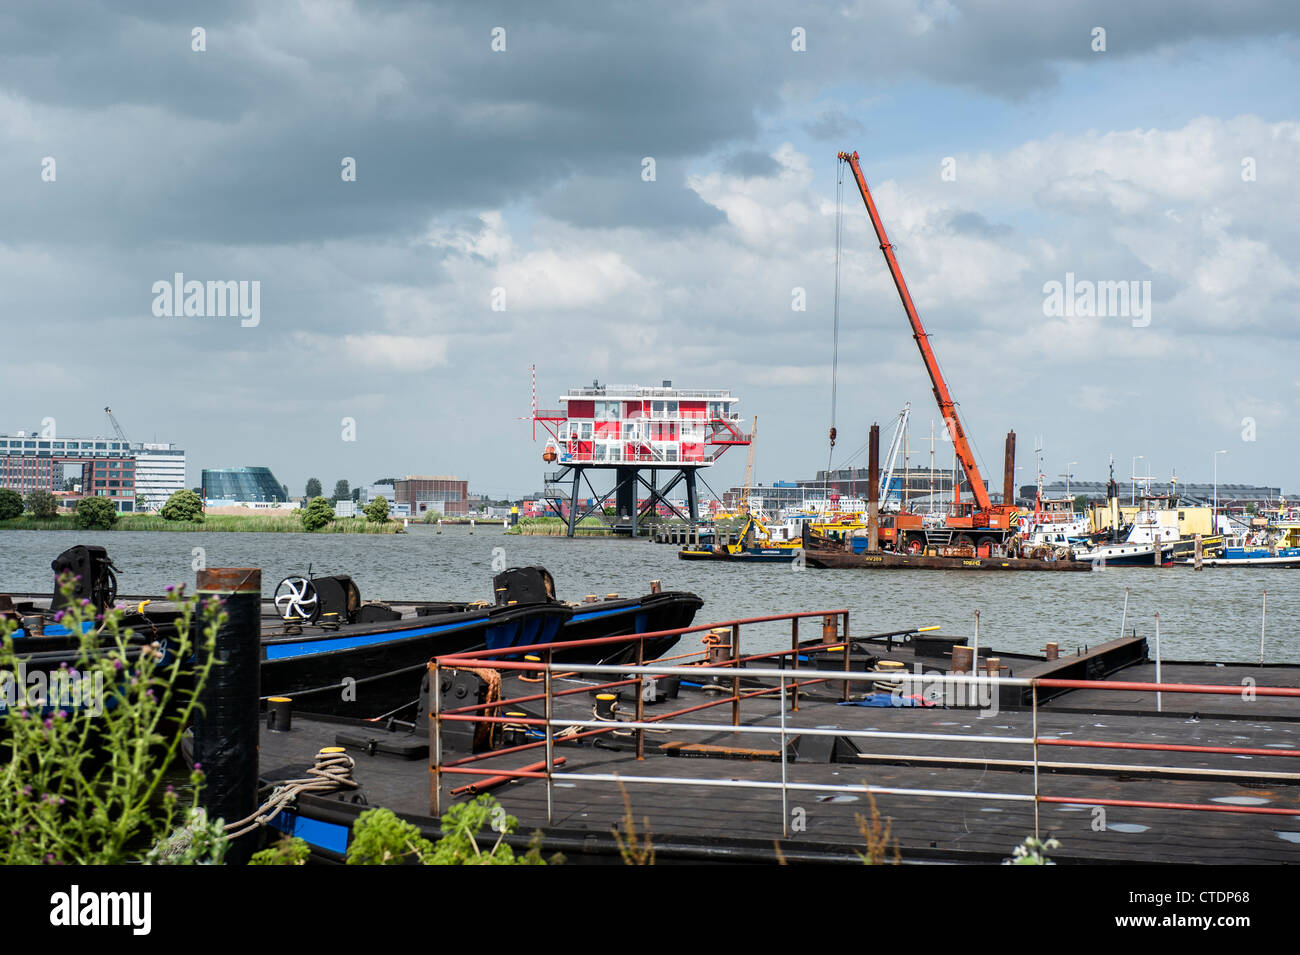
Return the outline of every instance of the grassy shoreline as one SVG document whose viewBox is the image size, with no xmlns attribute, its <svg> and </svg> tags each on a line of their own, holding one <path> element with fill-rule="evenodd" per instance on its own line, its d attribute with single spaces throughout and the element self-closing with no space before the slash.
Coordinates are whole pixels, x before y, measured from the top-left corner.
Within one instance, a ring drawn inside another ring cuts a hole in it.
<svg viewBox="0 0 1300 955">
<path fill-rule="evenodd" d="M 297 515 L 209 515 L 203 522 L 169 521 L 153 514 L 125 514 L 120 516 L 110 531 L 205 532 L 300 533 L 307 533 Z M 315 533 L 389 534 L 402 533 L 401 521 L 391 520 L 383 524 L 374 524 L 361 517 L 353 518 L 339 518 Z M 0 521 L 0 530 L 79 530 L 73 516 L 61 515 L 53 518 L 38 518 L 21 516 Z"/>
<path fill-rule="evenodd" d="M 558 517 L 546 516 L 524 518 L 506 532 L 511 535 L 536 536 L 564 536 L 567 532 L 567 522 Z M 587 517 L 580 521 L 575 529 L 575 536 L 592 537 L 607 537 L 616 536 L 612 530 L 600 519 L 593 517 Z"/>
</svg>

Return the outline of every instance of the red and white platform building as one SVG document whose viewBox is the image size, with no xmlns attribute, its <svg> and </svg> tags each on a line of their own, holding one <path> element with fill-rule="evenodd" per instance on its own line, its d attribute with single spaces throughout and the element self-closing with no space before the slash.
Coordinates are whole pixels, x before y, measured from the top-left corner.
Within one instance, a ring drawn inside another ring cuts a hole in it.
<svg viewBox="0 0 1300 955">
<path fill-rule="evenodd" d="M 744 431 L 735 406 L 739 399 L 729 391 L 676 388 L 668 380 L 658 387 L 635 385 L 599 385 L 572 389 L 559 398 L 560 410 L 536 410 L 535 388 L 533 409 L 534 437 L 539 423 L 549 435 L 543 455 L 545 461 L 560 465 L 560 470 L 547 474 L 545 493 L 548 507 L 567 520 L 570 537 L 580 519 L 592 514 L 602 514 L 612 496 L 616 510 L 616 528 L 636 535 L 640 518 L 662 506 L 693 525 L 699 521 L 696 481 L 698 470 L 711 466 L 729 447 L 750 444 L 751 436 Z M 589 471 L 614 471 L 615 486 L 602 494 L 594 489 Z M 680 482 L 685 485 L 688 514 L 684 514 L 666 498 Z M 580 486 L 585 479 L 591 502 L 580 514 Z"/>
</svg>

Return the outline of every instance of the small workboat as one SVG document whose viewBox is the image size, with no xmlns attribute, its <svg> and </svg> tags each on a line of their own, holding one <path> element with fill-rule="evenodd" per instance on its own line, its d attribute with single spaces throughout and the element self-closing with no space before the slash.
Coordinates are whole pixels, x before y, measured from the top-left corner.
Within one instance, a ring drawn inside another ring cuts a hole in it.
<svg viewBox="0 0 1300 955">
<path fill-rule="evenodd" d="M 1242 535 L 1235 538 L 1216 556 L 1204 556 L 1201 562 L 1203 566 L 1216 567 L 1300 567 L 1300 546 L 1289 546 L 1276 540 L 1269 540 L 1266 535 Z M 1179 558 L 1177 563 L 1184 566 L 1194 566 L 1196 562 L 1194 558 Z"/>
<path fill-rule="evenodd" d="M 840 541 L 856 530 L 866 526 L 851 517 L 835 521 L 811 521 L 794 517 L 778 522 L 767 522 L 752 514 L 747 517 L 740 533 L 738 542 L 733 544 L 681 548 L 678 555 L 682 560 L 716 560 L 761 563 L 789 564 L 799 558 L 803 551 L 806 528 L 823 538 Z"/>
</svg>

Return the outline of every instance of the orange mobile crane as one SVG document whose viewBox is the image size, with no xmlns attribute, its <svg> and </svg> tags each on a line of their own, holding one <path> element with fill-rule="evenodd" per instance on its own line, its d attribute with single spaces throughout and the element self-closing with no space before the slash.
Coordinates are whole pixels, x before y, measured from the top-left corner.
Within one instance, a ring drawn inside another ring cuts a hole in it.
<svg viewBox="0 0 1300 955">
<path fill-rule="evenodd" d="M 987 491 L 958 413 L 910 294 L 859 163 L 857 151 L 837 153 L 839 160 L 850 167 L 867 210 L 932 383 L 936 401 L 964 473 L 969 481 L 975 499 L 973 505 L 960 502 L 960 481 L 953 475 L 953 507 L 941 525 L 928 520 L 921 514 L 900 513 L 893 517 L 892 535 L 882 528 L 882 539 L 893 539 L 896 549 L 918 554 L 933 546 L 940 553 L 974 553 L 985 557 L 1016 534 L 1018 508 L 1011 503 L 994 506 Z M 1012 500 L 1014 476 L 1014 435 L 1013 431 L 1007 438 L 1004 501 Z"/>
</svg>

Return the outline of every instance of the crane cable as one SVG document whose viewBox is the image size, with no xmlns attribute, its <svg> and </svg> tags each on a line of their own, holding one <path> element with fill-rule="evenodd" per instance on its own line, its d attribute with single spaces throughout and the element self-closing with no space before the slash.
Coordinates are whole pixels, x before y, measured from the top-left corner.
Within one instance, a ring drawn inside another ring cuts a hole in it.
<svg viewBox="0 0 1300 955">
<path fill-rule="evenodd" d="M 835 271 L 833 313 L 833 349 L 832 366 L 831 423 L 829 434 L 828 462 L 823 492 L 829 500 L 829 486 L 833 454 L 837 435 L 836 424 L 837 394 L 838 340 L 840 309 L 840 282 L 842 239 L 844 176 L 843 172 L 845 164 L 841 158 L 838 162 L 835 237 Z"/>
</svg>

